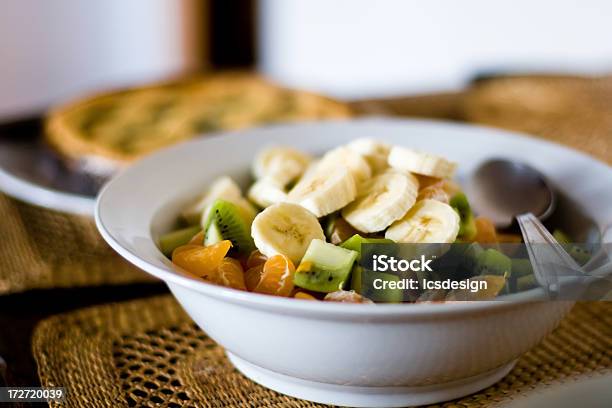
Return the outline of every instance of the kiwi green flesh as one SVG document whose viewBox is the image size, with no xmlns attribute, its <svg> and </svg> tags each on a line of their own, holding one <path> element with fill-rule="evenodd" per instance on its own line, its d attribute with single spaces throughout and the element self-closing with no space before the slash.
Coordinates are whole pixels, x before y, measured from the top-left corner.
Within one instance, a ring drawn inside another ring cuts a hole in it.
<svg viewBox="0 0 612 408">
<path fill-rule="evenodd" d="M 191 239 L 195 235 L 200 232 L 201 228 L 198 226 L 194 226 L 173 231 L 168 233 L 161 236 L 159 240 L 159 246 L 162 253 L 168 257 L 170 257 L 173 251 L 178 247 L 187 244 Z"/>
<path fill-rule="evenodd" d="M 223 236 L 221 233 L 219 226 L 216 221 L 212 221 L 207 227 L 204 239 L 204 245 L 206 246 L 213 245 L 220 242 L 224 240 Z"/>
<path fill-rule="evenodd" d="M 344 288 L 349 278 L 354 263 L 359 253 L 327 243 L 320 240 L 313 240 L 309 246 L 294 276 L 294 284 L 299 287 L 317 292 L 330 293 Z"/>
<path fill-rule="evenodd" d="M 568 252 L 571 257 L 580 265 L 583 265 L 587 263 L 591 257 L 591 252 L 588 250 L 579 246 L 575 245 L 574 245 L 569 248 Z"/>
<path fill-rule="evenodd" d="M 194 212 L 196 213 L 186 214 L 182 214 L 181 217 L 181 221 L 185 224 L 190 226 L 194 226 L 198 225 L 199 226 L 201 219 L 201 213 L 199 212 Z"/>
<path fill-rule="evenodd" d="M 389 239 L 379 238 L 365 238 L 359 235 L 360 234 L 355 234 L 340 245 L 340 247 L 357 252 L 359 254 L 357 259 L 360 259 L 362 252 L 362 244 L 392 244 L 395 242 Z"/>
<path fill-rule="evenodd" d="M 475 237 L 477 233 L 476 224 L 474 218 L 472 214 L 471 214 L 460 222 L 460 229 L 458 235 L 463 239 L 471 240 Z"/>
<path fill-rule="evenodd" d="M 512 276 L 518 278 L 529 275 L 533 273 L 532 265 L 529 259 L 520 258 L 516 258 L 511 260 L 512 264 Z"/>
<path fill-rule="evenodd" d="M 538 285 L 535 277 L 532 273 L 531 275 L 527 275 L 519 277 L 516 281 L 517 292 L 518 291 L 522 291 L 527 290 L 533 288 Z"/>
<path fill-rule="evenodd" d="M 222 200 L 216 200 L 213 204 L 210 211 L 207 222 L 205 223 L 206 236 L 212 241 L 230 240 L 232 244 L 231 253 L 241 256 L 250 254 L 254 248 L 254 244 L 250 235 L 250 227 L 241 215 L 240 209 L 234 204 L 228 201 Z"/>
<path fill-rule="evenodd" d="M 489 248 L 478 254 L 476 258 L 475 266 L 477 275 L 502 275 L 510 276 L 512 269 L 512 261 L 509 257 L 494 249 Z"/>
<path fill-rule="evenodd" d="M 469 271 L 473 273 L 476 268 L 476 264 L 478 257 L 484 250 L 480 244 L 476 243 L 472 243 L 468 245 L 463 254 L 462 266 Z"/>
<path fill-rule="evenodd" d="M 569 237 L 561 230 L 556 228 L 553 232 L 553 237 L 561 244 L 568 244 L 571 242 Z"/>
<path fill-rule="evenodd" d="M 566 233 L 559 229 L 555 229 L 553 233 L 553 237 L 561 244 L 565 247 L 566 250 L 569 254 L 579 265 L 583 265 L 588 262 L 591 257 L 591 251 L 586 248 L 576 245 L 571 245 L 571 239 Z"/>
<path fill-rule="evenodd" d="M 460 217 L 460 226 L 458 236 L 461 239 L 471 240 L 477 233 L 473 214 L 468 200 L 464 193 L 461 192 L 454 195 L 450 200 L 449 204 L 453 207 Z"/>
<path fill-rule="evenodd" d="M 395 303 L 403 302 L 403 289 L 389 289 L 387 288 L 378 290 L 374 288 L 374 280 L 377 279 L 388 282 L 397 282 L 400 278 L 396 275 L 385 273 L 372 271 L 365 269 L 358 265 L 354 265 L 351 275 L 351 289 L 360 294 L 376 302 Z"/>
</svg>

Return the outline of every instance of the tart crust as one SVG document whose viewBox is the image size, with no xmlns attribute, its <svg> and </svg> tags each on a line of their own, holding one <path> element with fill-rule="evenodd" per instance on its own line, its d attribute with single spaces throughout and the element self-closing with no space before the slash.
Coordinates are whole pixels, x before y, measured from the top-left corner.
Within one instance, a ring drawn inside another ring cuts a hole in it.
<svg viewBox="0 0 612 408">
<path fill-rule="evenodd" d="M 230 72 L 197 77 L 185 80 L 103 93 L 68 103 L 52 110 L 47 116 L 45 126 L 45 138 L 48 143 L 64 160 L 71 168 L 103 176 L 108 175 L 135 160 L 157 149 L 210 132 L 239 129 L 268 123 L 333 118 L 346 118 L 352 115 L 351 109 L 346 104 L 315 94 L 283 88 L 275 85 L 254 74 L 239 72 Z"/>
</svg>

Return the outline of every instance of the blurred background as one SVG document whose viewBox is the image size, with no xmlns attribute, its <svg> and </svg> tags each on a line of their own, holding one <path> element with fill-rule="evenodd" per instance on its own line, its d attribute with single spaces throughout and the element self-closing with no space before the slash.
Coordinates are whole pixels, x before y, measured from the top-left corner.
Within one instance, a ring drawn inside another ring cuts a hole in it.
<svg viewBox="0 0 612 408">
<path fill-rule="evenodd" d="M 94 91 L 149 82 L 196 72 L 226 68 L 257 69 L 280 84 L 318 92 L 346 100 L 457 90 L 463 88 L 473 77 L 499 73 L 553 72 L 599 75 L 612 70 L 612 2 L 604 0 L 545 0 L 537 1 L 435 0 L 429 1 L 371 0 L 244 0 L 238 1 L 206 0 L 115 0 L 93 1 L 71 0 L 3 0 L 0 16 L 0 119 L 18 118 L 40 112 L 55 103 Z"/>
</svg>

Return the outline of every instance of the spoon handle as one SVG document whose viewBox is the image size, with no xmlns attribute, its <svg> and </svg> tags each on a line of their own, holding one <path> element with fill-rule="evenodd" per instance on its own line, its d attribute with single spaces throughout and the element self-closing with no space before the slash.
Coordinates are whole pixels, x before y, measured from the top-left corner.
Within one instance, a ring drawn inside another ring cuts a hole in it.
<svg viewBox="0 0 612 408">
<path fill-rule="evenodd" d="M 538 282 L 546 291 L 549 296 L 556 298 L 559 293 L 559 279 L 554 267 L 557 266 L 581 273 L 582 269 L 548 231 L 540 221 L 531 213 L 526 213 L 516 217 L 523 236 L 528 254 L 531 262 L 535 277 Z"/>
</svg>

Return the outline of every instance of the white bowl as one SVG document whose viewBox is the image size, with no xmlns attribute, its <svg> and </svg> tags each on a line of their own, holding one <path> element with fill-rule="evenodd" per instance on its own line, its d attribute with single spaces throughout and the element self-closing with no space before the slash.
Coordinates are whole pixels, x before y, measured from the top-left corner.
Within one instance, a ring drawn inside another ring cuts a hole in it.
<svg viewBox="0 0 612 408">
<path fill-rule="evenodd" d="M 399 406 L 434 403 L 463 396 L 491 385 L 509 372 L 519 356 L 536 344 L 555 327 L 571 306 L 571 302 L 537 302 L 537 291 L 518 302 L 497 301 L 454 304 L 406 304 L 366 305 L 314 302 L 252 294 L 212 285 L 175 271 L 156 246 L 157 236 L 169 229 L 183 205 L 203 190 L 216 177 L 227 174 L 245 183 L 254 153 L 266 145 L 283 144 L 318 153 L 358 137 L 372 137 L 441 154 L 459 162 L 462 176 L 468 173 L 481 161 L 494 155 L 523 160 L 541 170 L 568 194 L 581 200 L 585 212 L 603 225 L 612 219 L 612 182 L 612 171 L 608 166 L 564 147 L 504 131 L 449 123 L 405 120 L 368 119 L 348 122 L 331 122 L 262 128 L 193 141 L 166 149 L 139 162 L 112 180 L 98 197 L 95 219 L 101 234 L 112 247 L 130 262 L 165 281 L 185 310 L 206 333 L 226 349 L 230 359 L 237 368 L 256 382 L 285 394 L 322 403 L 358 406 Z"/>
</svg>

